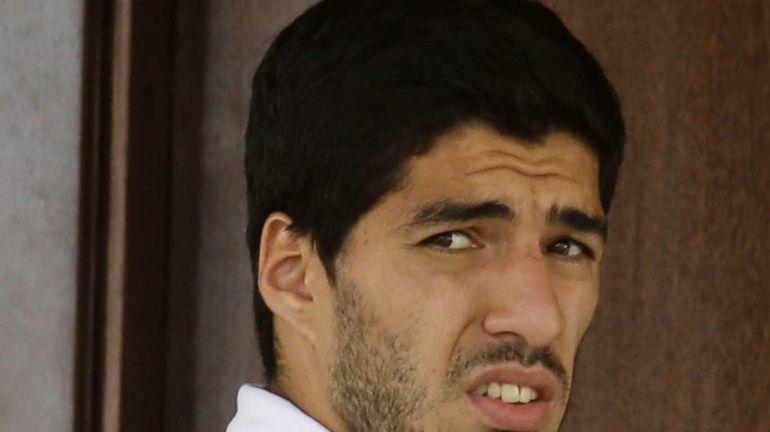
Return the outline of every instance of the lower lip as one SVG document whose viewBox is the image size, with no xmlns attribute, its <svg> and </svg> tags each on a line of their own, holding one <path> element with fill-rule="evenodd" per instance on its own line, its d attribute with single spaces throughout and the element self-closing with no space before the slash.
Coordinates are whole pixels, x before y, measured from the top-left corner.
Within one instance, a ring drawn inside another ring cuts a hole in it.
<svg viewBox="0 0 770 432">
<path fill-rule="evenodd" d="M 497 430 L 510 431 L 530 432 L 535 431 L 544 426 L 551 404 L 547 401 L 536 401 L 525 404 L 509 404 L 497 399 L 477 395 L 469 394 L 468 396 L 472 402 L 483 414 L 485 419 L 489 422 L 489 426 Z"/>
</svg>

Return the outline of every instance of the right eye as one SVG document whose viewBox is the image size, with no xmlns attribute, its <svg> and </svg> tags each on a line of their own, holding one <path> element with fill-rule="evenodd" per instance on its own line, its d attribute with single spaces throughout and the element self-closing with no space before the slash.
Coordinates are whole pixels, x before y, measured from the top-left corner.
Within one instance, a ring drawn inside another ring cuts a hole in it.
<svg viewBox="0 0 770 432">
<path fill-rule="evenodd" d="M 569 238 L 561 238 L 548 247 L 549 252 L 554 253 L 567 259 L 574 260 L 589 258 L 594 259 L 594 252 L 586 245 L 576 240 Z"/>
<path fill-rule="evenodd" d="M 461 231 L 450 231 L 448 232 L 442 233 L 432 236 L 421 242 L 421 244 L 448 251 L 456 251 L 474 248 L 477 247 L 476 243 L 471 239 L 470 235 Z"/>
</svg>

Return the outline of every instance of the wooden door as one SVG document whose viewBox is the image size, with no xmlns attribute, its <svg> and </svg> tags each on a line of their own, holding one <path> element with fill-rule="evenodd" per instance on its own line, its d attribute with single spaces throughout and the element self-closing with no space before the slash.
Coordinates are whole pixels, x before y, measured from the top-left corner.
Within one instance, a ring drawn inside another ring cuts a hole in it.
<svg viewBox="0 0 770 432">
<path fill-rule="evenodd" d="M 770 431 L 770 221 L 770 17 L 770 4 L 764 0 L 742 0 L 733 2 L 681 0 L 626 1 L 556 0 L 550 2 L 577 34 L 594 50 L 622 95 L 629 135 L 627 156 L 611 218 L 611 238 L 603 266 L 602 293 L 597 317 L 583 344 L 576 375 L 575 392 L 564 427 L 568 431 Z"/>
</svg>

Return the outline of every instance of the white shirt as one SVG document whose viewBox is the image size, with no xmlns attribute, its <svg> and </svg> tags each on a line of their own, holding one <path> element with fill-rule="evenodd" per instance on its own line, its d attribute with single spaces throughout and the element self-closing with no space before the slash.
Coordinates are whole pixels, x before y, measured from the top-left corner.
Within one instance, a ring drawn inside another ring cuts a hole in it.
<svg viewBox="0 0 770 432">
<path fill-rule="evenodd" d="M 244 385 L 238 390 L 236 415 L 228 425 L 226 432 L 330 432 L 314 419 L 306 414 L 289 401 L 264 389 L 249 385 Z"/>
</svg>

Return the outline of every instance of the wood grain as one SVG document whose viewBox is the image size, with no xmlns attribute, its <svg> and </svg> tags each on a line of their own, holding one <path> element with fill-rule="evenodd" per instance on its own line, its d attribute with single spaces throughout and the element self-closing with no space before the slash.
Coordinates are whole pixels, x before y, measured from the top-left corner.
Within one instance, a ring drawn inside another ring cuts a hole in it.
<svg viewBox="0 0 770 432">
<path fill-rule="evenodd" d="M 714 1 L 653 1 L 644 3 L 587 1 L 549 1 L 576 33 L 595 51 L 622 95 L 629 131 L 628 153 L 611 218 L 611 237 L 603 270 L 603 291 L 597 318 L 582 347 L 573 401 L 564 425 L 565 431 L 681 431 L 770 430 L 770 228 L 770 117 L 769 56 L 770 5 L 760 0 L 725 3 Z"/>
<path fill-rule="evenodd" d="M 167 243 L 169 197 L 168 193 L 170 156 L 173 53 L 173 8 L 171 3 L 146 0 L 117 0 L 112 3 L 111 33 L 109 105 L 103 108 L 109 112 L 109 141 L 102 144 L 109 154 L 108 205 L 102 221 L 108 229 L 103 278 L 93 282 L 97 285 L 93 295 L 101 299 L 98 313 L 101 341 L 96 347 L 100 361 L 94 381 L 101 385 L 101 392 L 94 404 L 99 406 L 90 430 L 110 432 L 125 431 L 162 431 L 166 343 Z"/>
</svg>

